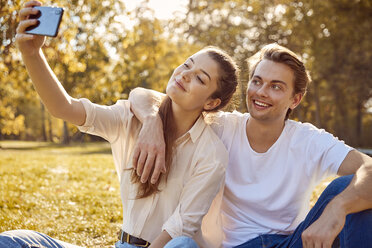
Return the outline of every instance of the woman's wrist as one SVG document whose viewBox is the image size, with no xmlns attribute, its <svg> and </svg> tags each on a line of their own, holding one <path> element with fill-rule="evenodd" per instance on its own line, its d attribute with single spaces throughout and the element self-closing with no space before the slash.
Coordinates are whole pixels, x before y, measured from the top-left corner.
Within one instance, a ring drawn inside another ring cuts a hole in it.
<svg viewBox="0 0 372 248">
<path fill-rule="evenodd" d="M 158 113 L 154 113 L 147 115 L 143 120 L 143 126 L 157 127 L 161 127 L 162 129 L 162 121 Z"/>
<path fill-rule="evenodd" d="M 40 49 L 36 49 L 31 51 L 24 52 L 26 51 L 19 50 L 21 51 L 22 58 L 23 60 L 33 58 L 31 59 L 35 59 L 37 56 L 42 57 L 43 57 L 43 53 L 41 48 L 38 48 Z"/>
</svg>

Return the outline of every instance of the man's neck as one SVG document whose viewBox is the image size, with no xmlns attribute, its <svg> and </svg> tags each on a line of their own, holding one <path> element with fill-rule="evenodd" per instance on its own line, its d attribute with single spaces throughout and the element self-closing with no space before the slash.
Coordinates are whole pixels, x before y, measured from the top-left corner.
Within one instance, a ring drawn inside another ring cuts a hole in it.
<svg viewBox="0 0 372 248">
<path fill-rule="evenodd" d="M 277 140 L 280 136 L 284 128 L 285 122 L 284 120 L 278 120 L 269 122 L 261 121 L 255 119 L 251 117 L 247 120 L 246 128 L 246 132 L 247 138 L 252 149 L 259 153 L 263 153 L 267 151 Z"/>
</svg>

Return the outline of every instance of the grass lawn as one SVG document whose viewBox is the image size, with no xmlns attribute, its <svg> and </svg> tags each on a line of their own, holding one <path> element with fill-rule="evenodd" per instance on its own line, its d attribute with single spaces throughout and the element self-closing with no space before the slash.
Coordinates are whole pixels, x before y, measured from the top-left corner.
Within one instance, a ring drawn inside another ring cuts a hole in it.
<svg viewBox="0 0 372 248">
<path fill-rule="evenodd" d="M 68 146 L 62 146 L 48 143 L 36 142 L 0 141 L 0 232 L 13 229 L 30 229 L 38 231 L 67 242 L 89 247 L 109 247 L 117 241 L 117 232 L 121 226 L 122 220 L 122 214 L 118 180 L 114 166 L 110 148 L 108 143 L 101 143 L 79 144 Z M 311 206 L 328 183 L 324 181 L 313 193 Z"/>
<path fill-rule="evenodd" d="M 13 229 L 30 229 L 42 232 L 59 239 L 79 245 L 91 247 L 108 247 L 114 244 L 117 239 L 117 232 L 121 226 L 122 220 L 122 214 L 118 178 L 116 174 L 109 145 L 104 143 L 82 144 L 67 146 L 61 146 L 53 144 L 32 142 L 18 142 L 0 141 L 0 201 L 0 232 Z"/>
</svg>

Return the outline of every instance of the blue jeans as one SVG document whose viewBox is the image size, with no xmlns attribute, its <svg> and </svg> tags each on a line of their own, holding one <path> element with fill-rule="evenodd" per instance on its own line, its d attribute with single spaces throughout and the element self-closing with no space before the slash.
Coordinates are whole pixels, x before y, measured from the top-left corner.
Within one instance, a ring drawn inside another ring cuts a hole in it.
<svg viewBox="0 0 372 248">
<path fill-rule="evenodd" d="M 0 248 L 42 248 L 46 247 L 51 248 L 80 248 L 82 247 L 74 245 L 55 239 L 51 238 L 44 234 L 35 231 L 27 230 L 15 230 L 13 231 L 9 231 L 0 233 Z"/>
<path fill-rule="evenodd" d="M 50 237 L 44 234 L 35 231 L 27 230 L 15 230 L 11 231 L 0 233 L 0 248 L 82 248 L 82 247 L 70 244 Z M 177 248 L 181 247 L 188 248 L 198 248 L 197 244 L 193 240 L 189 238 L 183 237 L 179 237 L 171 240 L 164 248 Z M 119 240 L 114 247 L 117 248 L 138 248 L 139 246 L 132 245 L 127 243 L 121 243 Z"/>
<path fill-rule="evenodd" d="M 348 186 L 351 181 L 353 176 L 351 175 L 337 178 L 330 184 L 328 186 L 321 195 L 315 205 L 308 214 L 304 221 L 301 223 L 291 235 L 267 234 L 261 235 L 255 238 L 235 247 L 236 248 L 298 248 L 302 247 L 302 241 L 301 236 L 302 232 L 316 220 L 318 219 L 327 205 L 334 197 L 340 193 Z M 345 226 L 344 227 L 334 242 L 332 247 L 355 248 L 372 248 L 372 210 L 370 209 L 354 214 L 349 214 L 346 218 Z M 184 237 L 183 242 L 193 240 Z M 180 245 L 177 247 L 189 247 Z M 174 239 L 175 242 L 178 239 Z"/>
<path fill-rule="evenodd" d="M 301 235 L 304 230 L 311 225 L 314 221 L 318 219 L 327 205 L 333 198 L 344 190 L 348 186 L 352 179 L 353 175 L 340 177 L 331 182 L 321 195 L 315 205 L 308 214 L 305 219 L 296 229 L 291 235 L 287 235 L 269 234 L 261 235 L 238 246 L 235 248 L 288 248 L 298 248 L 302 247 L 302 242 Z M 332 247 L 357 248 L 372 248 L 372 208 L 358 213 L 350 214 L 346 217 L 346 221 L 344 227 L 334 242 Z"/>
<path fill-rule="evenodd" d="M 192 239 L 188 237 L 182 236 L 181 237 L 177 237 L 168 242 L 164 247 L 165 248 L 199 248 L 199 247 L 196 242 Z"/>
<path fill-rule="evenodd" d="M 236 247 L 237 248 L 286 248 L 284 247 L 295 248 L 302 247 L 301 233 L 315 221 L 321 214 L 328 203 L 337 195 L 347 187 L 352 179 L 352 175 L 335 179 L 324 191 L 305 219 L 291 235 L 284 235 L 270 234 L 262 235 Z M 372 209 L 353 214 L 349 214 L 346 218 L 345 226 L 334 242 L 333 247 L 356 248 L 366 248 L 371 247 L 372 241 L 372 237 L 371 233 L 372 227 Z M 0 248 L 6 247 L 9 248 L 39 247 L 64 248 L 78 248 L 78 247 L 49 237 L 46 235 L 32 231 L 24 230 L 5 232 L 0 234 Z M 184 237 L 178 237 L 170 241 L 164 248 L 177 248 L 181 247 L 198 248 L 197 244 L 190 238 Z M 136 247 L 125 243 L 116 242 L 115 248 L 133 248 Z"/>
</svg>

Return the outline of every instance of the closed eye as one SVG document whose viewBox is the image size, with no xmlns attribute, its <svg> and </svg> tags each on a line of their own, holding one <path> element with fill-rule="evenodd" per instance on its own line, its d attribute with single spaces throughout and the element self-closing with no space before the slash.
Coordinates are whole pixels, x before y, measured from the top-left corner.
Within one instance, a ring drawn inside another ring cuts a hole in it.
<svg viewBox="0 0 372 248">
<path fill-rule="evenodd" d="M 190 68 L 188 64 L 184 63 L 183 65 L 187 68 Z"/>
<path fill-rule="evenodd" d="M 198 76 L 197 75 L 197 79 L 203 84 L 205 84 L 203 80 Z"/>
</svg>

